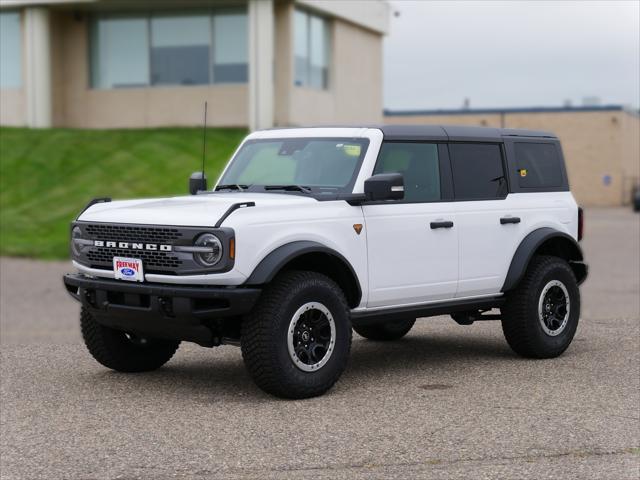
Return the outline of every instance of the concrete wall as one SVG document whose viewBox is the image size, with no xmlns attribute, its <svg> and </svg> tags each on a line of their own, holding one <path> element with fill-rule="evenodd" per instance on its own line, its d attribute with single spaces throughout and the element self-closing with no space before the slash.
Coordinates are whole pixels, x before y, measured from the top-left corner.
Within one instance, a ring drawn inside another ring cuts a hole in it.
<svg viewBox="0 0 640 480">
<path fill-rule="evenodd" d="M 274 112 L 274 120 L 276 126 L 285 126 L 289 124 L 291 100 L 291 92 L 293 87 L 294 77 L 293 48 L 293 20 L 294 8 L 292 4 L 277 2 L 274 6 L 275 28 L 274 37 L 274 48 L 275 52 L 274 67 L 274 93 L 275 97 Z"/>
<path fill-rule="evenodd" d="M 13 126 L 26 126 L 26 106 L 24 92 L 23 88 L 7 88 L 5 89 L 0 89 L 0 125 Z"/>
<path fill-rule="evenodd" d="M 632 184 L 638 181 L 640 157 L 638 146 L 638 132 L 640 132 L 640 121 L 637 117 L 626 112 L 613 110 L 614 111 L 579 111 L 531 113 L 483 114 L 473 114 L 397 116 L 389 115 L 385 117 L 385 123 L 408 124 L 477 125 L 495 127 L 520 128 L 550 131 L 558 135 L 562 143 L 572 191 L 578 202 L 586 206 L 614 206 L 629 202 Z M 605 175 L 611 176 L 611 183 L 605 186 L 604 179 Z"/>
</svg>

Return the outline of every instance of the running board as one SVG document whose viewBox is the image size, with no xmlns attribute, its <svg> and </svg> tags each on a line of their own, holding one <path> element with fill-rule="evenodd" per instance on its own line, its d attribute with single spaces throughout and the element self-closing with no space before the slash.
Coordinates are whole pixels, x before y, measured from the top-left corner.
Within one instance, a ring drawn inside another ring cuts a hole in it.
<svg viewBox="0 0 640 480">
<path fill-rule="evenodd" d="M 352 324 L 358 326 L 362 326 L 385 322 L 410 318 L 418 318 L 444 315 L 463 312 L 476 312 L 479 310 L 488 310 L 499 307 L 503 304 L 505 300 L 503 296 L 497 297 L 452 301 L 393 308 L 370 311 L 360 311 L 351 313 Z M 476 318 L 476 320 L 484 319 L 489 320 L 494 320 L 499 318 L 499 316 L 487 315 L 483 315 L 482 318 Z"/>
</svg>

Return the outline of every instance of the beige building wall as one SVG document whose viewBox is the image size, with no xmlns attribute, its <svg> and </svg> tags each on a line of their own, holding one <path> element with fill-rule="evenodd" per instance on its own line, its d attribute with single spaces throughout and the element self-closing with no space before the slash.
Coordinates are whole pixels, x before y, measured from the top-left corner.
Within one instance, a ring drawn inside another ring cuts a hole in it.
<svg viewBox="0 0 640 480">
<path fill-rule="evenodd" d="M 625 180 L 623 183 L 623 198 L 626 202 L 631 197 L 634 186 L 640 187 L 640 115 L 627 115 L 621 116 L 622 140 L 623 169 L 625 176 Z"/>
<path fill-rule="evenodd" d="M 528 129 L 549 131 L 555 133 L 561 140 L 568 171 L 572 191 L 578 202 L 586 206 L 611 206 L 629 203 L 633 184 L 638 182 L 640 159 L 638 136 L 640 132 L 640 119 L 635 115 L 620 110 L 572 111 L 534 113 L 530 112 L 497 114 L 445 114 L 400 116 L 386 115 L 385 123 L 411 124 L 469 125 Z M 608 174 L 611 178 L 611 183 L 606 185 L 603 178 Z"/>
<path fill-rule="evenodd" d="M 295 10 L 293 4 L 277 2 L 274 6 L 275 36 L 274 41 L 275 61 L 274 70 L 274 93 L 275 97 L 274 112 L 274 121 L 276 126 L 284 126 L 289 125 L 291 101 L 291 92 L 293 87 L 294 77 L 293 44 L 293 18 Z"/>
<path fill-rule="evenodd" d="M 376 123 L 381 121 L 383 109 L 382 100 L 382 35 L 339 19 L 334 19 L 332 23 L 332 53 L 329 86 L 328 90 L 320 90 L 293 86 L 293 76 L 289 83 L 292 87 L 287 124 L 294 125 Z M 291 53 L 291 62 L 293 62 L 293 53 Z"/>
<path fill-rule="evenodd" d="M 0 125 L 13 126 L 26 126 L 26 106 L 23 88 L 0 89 Z"/>
</svg>

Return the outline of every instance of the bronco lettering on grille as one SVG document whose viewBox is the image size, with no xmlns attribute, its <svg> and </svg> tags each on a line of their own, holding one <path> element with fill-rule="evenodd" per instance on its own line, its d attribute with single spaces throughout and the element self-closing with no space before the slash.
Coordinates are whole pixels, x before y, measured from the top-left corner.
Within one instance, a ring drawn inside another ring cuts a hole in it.
<svg viewBox="0 0 640 480">
<path fill-rule="evenodd" d="M 166 251 L 164 252 L 172 251 L 172 246 L 164 244 L 141 243 L 129 242 L 118 242 L 112 241 L 94 240 L 94 246 L 97 247 L 116 248 L 125 249 L 159 251 Z"/>
</svg>

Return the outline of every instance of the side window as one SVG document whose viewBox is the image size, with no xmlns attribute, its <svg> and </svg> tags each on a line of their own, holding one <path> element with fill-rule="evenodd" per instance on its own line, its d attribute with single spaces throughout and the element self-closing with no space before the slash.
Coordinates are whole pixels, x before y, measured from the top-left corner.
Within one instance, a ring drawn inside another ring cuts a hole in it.
<svg viewBox="0 0 640 480">
<path fill-rule="evenodd" d="M 563 178 L 560 160 L 556 146 L 550 143 L 521 143 L 519 142 L 515 144 L 515 155 L 519 186 L 523 188 L 560 187 L 563 183 Z"/>
<path fill-rule="evenodd" d="M 462 144 L 450 144 L 449 148 L 451 159 L 455 198 L 464 200 L 501 198 L 507 195 L 508 190 L 500 146 L 496 144 L 466 143 Z"/>
<path fill-rule="evenodd" d="M 405 193 L 404 202 L 425 202 L 441 200 L 440 172 L 438 150 L 438 144 L 420 143 L 403 143 L 387 142 L 382 145 L 378 160 L 373 173 L 402 173 L 404 177 Z"/>
</svg>

